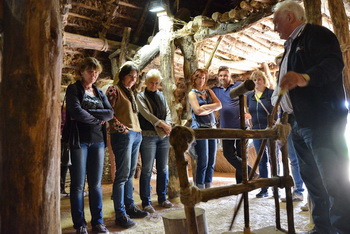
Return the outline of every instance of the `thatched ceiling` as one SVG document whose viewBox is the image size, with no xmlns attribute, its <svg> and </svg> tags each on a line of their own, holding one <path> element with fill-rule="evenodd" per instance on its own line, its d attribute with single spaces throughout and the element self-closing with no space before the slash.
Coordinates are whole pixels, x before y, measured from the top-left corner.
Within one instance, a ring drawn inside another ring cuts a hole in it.
<svg viewBox="0 0 350 234">
<path fill-rule="evenodd" d="M 271 7 L 275 4 L 274 0 L 259 0 L 259 6 L 250 10 L 242 9 L 242 0 L 195 0 L 191 1 L 185 0 L 167 1 L 168 13 L 174 17 L 177 29 L 181 33 L 190 31 L 195 34 L 197 52 L 199 67 L 203 67 L 208 60 L 218 40 L 220 34 L 224 33 L 216 51 L 209 70 L 215 72 L 219 66 L 226 65 L 230 67 L 233 73 L 239 76 L 247 76 L 254 70 L 268 67 L 272 72 L 276 68 L 274 62 L 275 57 L 283 52 L 283 42 L 273 30 Z M 103 62 L 105 71 L 101 76 L 111 79 L 111 68 L 109 56 L 120 47 L 125 27 L 131 28 L 131 32 L 126 57 L 132 59 L 137 49 L 147 44 L 150 38 L 158 32 L 158 24 L 156 14 L 148 11 L 149 1 L 141 0 L 111 0 L 107 1 L 97 0 L 61 0 L 64 30 L 65 34 L 72 35 L 74 39 L 65 39 L 64 54 L 63 83 L 67 83 L 72 77 L 73 72 L 80 58 L 87 56 L 95 56 Z M 215 17 L 215 26 L 206 28 L 206 36 L 197 28 L 193 29 L 195 17 L 202 14 L 210 18 Z M 80 38 L 81 41 L 75 44 L 71 42 L 79 35 L 94 39 L 100 38 L 101 47 L 103 47 L 107 39 L 110 43 L 108 48 L 96 48 L 88 45 L 79 46 L 79 43 L 86 44 L 86 38 Z M 183 60 L 181 52 L 178 48 L 175 52 L 174 64 L 175 76 L 179 77 L 183 76 Z M 323 6 L 323 15 L 324 25 L 331 27 L 330 19 L 324 4 Z M 159 65 L 159 59 L 155 59 L 145 70 Z M 235 10 L 242 14 L 236 18 L 224 19 L 229 15 L 236 14 Z M 253 4 L 253 0 L 246 0 L 243 2 Z M 346 8 L 349 4 L 348 0 L 344 0 Z"/>
</svg>

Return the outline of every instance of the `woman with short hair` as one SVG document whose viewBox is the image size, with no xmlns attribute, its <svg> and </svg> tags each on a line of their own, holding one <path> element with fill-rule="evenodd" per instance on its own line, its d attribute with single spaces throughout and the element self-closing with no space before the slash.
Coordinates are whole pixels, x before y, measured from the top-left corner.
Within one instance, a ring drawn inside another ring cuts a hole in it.
<svg viewBox="0 0 350 234">
<path fill-rule="evenodd" d="M 152 205 L 150 192 L 151 188 L 150 183 L 154 161 L 156 161 L 157 180 L 156 185 L 156 189 L 158 197 L 158 204 L 163 207 L 168 208 L 172 207 L 173 205 L 166 197 L 168 181 L 168 161 L 170 144 L 169 143 L 169 135 L 172 128 L 171 125 L 172 122 L 169 108 L 165 99 L 163 92 L 159 91 L 162 77 L 159 71 L 155 69 L 153 69 L 147 72 L 145 82 L 146 87 L 145 91 L 138 94 L 137 99 L 138 106 L 140 111 L 139 115 L 139 119 L 142 131 L 142 137 L 143 137 L 140 149 L 142 162 L 142 169 L 140 179 L 140 195 L 142 202 L 142 206 L 144 210 L 150 213 L 154 213 L 155 211 Z"/>
<path fill-rule="evenodd" d="M 85 177 L 87 176 L 88 187 L 89 191 L 89 202 L 92 219 L 91 218 L 92 231 L 100 233 L 108 233 L 108 230 L 103 223 L 102 204 L 102 191 L 101 182 L 102 178 L 106 143 L 106 121 L 109 121 L 113 116 L 113 110 L 108 101 L 104 93 L 96 87 L 95 83 L 99 75 L 102 71 L 102 67 L 99 61 L 94 58 L 90 57 L 84 59 L 80 66 L 78 79 L 75 83 L 68 86 L 66 93 L 66 123 L 62 135 L 63 142 L 70 142 L 71 158 L 71 164 L 70 168 L 71 182 L 70 191 L 71 213 L 76 233 L 84 234 L 88 233 L 84 212 L 84 193 Z"/>
</svg>

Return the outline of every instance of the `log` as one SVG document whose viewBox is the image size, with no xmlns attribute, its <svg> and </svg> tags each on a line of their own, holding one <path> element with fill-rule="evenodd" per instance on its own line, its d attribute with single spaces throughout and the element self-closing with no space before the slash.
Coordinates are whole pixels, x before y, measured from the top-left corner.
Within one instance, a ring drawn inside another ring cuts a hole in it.
<svg viewBox="0 0 350 234">
<path fill-rule="evenodd" d="M 341 0 L 336 0 L 332 1 L 328 1 L 329 8 L 331 17 L 332 19 L 334 31 L 337 36 L 340 43 L 343 54 L 343 56 L 345 67 L 343 70 L 344 78 L 344 86 L 346 91 L 347 99 L 350 100 L 350 48 L 349 27 L 348 22 L 343 3 Z"/>
<path fill-rule="evenodd" d="M 214 22 L 211 18 L 203 16 L 196 16 L 193 20 L 193 22 L 199 26 L 200 27 L 214 27 L 216 25 L 215 20 Z"/>
<path fill-rule="evenodd" d="M 142 30 L 144 27 L 146 20 L 147 16 L 149 13 L 149 7 L 150 1 L 147 1 L 145 6 L 144 6 L 142 14 L 139 20 L 138 25 L 133 35 L 132 43 L 134 43 L 138 42 L 141 34 Z"/>
<path fill-rule="evenodd" d="M 168 212 L 163 215 L 162 216 L 164 226 L 165 234 L 186 234 L 188 233 L 187 228 L 187 222 L 185 213 L 183 209 L 178 209 L 180 210 L 173 210 Z M 195 208 L 195 212 L 196 220 L 198 225 L 198 229 L 199 233 L 209 233 L 205 216 L 205 210 L 201 208 Z"/>
<path fill-rule="evenodd" d="M 245 10 L 250 12 L 253 11 L 253 7 L 247 2 L 243 1 L 240 3 L 240 8 L 244 9 Z"/>
<path fill-rule="evenodd" d="M 262 19 L 260 18 L 266 17 L 272 14 L 271 7 L 269 7 L 261 11 L 257 12 L 250 15 L 243 20 L 238 21 L 240 22 L 234 23 L 221 23 L 218 27 L 212 28 L 201 29 L 201 28 L 194 34 L 194 38 L 196 42 L 199 42 L 207 38 L 209 38 L 218 35 L 222 35 L 240 31 L 260 20 Z"/>
<path fill-rule="evenodd" d="M 159 49 L 161 39 L 164 35 L 164 32 L 160 31 L 152 38 L 150 44 L 144 46 L 139 49 L 136 53 L 133 58 L 134 63 L 137 64 L 138 68 L 141 70 L 149 64 L 159 53 Z"/>
<path fill-rule="evenodd" d="M 224 23 L 229 22 L 230 21 L 229 14 L 230 13 L 226 12 L 222 14 L 219 19 L 219 22 Z"/>
<path fill-rule="evenodd" d="M 210 55 L 210 57 L 205 65 L 205 69 L 209 69 L 210 66 L 213 58 L 216 52 L 221 41 L 223 37 L 224 36 L 219 36 L 217 40 L 213 50 Z"/>
<path fill-rule="evenodd" d="M 319 0 L 307 0 L 309 1 L 304 1 L 304 5 L 305 11 L 306 19 L 308 23 L 313 24 L 322 25 L 322 18 L 321 5 L 321 1 Z"/>
<path fill-rule="evenodd" d="M 0 220 L 0 233 L 34 233 L 41 234 L 50 233 L 55 234 L 61 233 L 59 181 L 60 177 L 60 92 L 62 61 L 62 30 L 59 1 L 51 0 L 28 0 L 24 2 L 13 0 L 7 0 L 4 6 L 4 27 L 3 78 L 1 82 L 0 103 L 0 143 L 0 185 L 1 189 L 0 204 L 1 209 Z"/>
<path fill-rule="evenodd" d="M 185 80 L 185 84 L 190 84 L 191 80 L 191 76 L 193 73 L 198 67 L 198 60 L 196 52 L 195 43 L 193 37 L 193 35 L 188 35 L 190 36 L 186 36 L 179 38 L 175 39 L 174 42 L 177 47 L 179 47 L 183 55 L 184 60 L 183 63 L 183 71 Z M 182 104 L 183 109 L 181 114 L 182 115 L 178 117 L 186 120 L 188 115 L 190 115 L 190 106 L 188 105 L 183 106 Z M 186 89 L 187 88 L 184 100 L 187 104 L 187 96 L 191 89 L 190 85 L 187 85 Z"/>
<path fill-rule="evenodd" d="M 219 12 L 215 12 L 212 14 L 212 18 L 215 22 L 219 22 L 221 15 L 221 13 Z"/>
<path fill-rule="evenodd" d="M 255 10 L 259 10 L 261 7 L 261 3 L 255 0 L 252 0 L 250 3 L 250 4 Z"/>
<path fill-rule="evenodd" d="M 235 8 L 236 9 L 232 9 L 229 11 L 229 15 L 230 19 L 234 20 L 238 20 L 239 16 L 238 18 L 239 14 L 239 10 L 238 10 Z"/>
<path fill-rule="evenodd" d="M 129 27 L 125 27 L 123 31 L 123 36 L 122 40 L 121 49 L 119 56 L 119 60 L 118 64 L 119 66 L 117 67 L 120 67 L 125 63 L 126 59 L 127 48 L 129 43 L 130 34 L 131 32 L 131 28 Z"/>
<path fill-rule="evenodd" d="M 277 0 L 255 0 L 255 1 L 266 4 L 273 5 L 277 3 Z"/>
<path fill-rule="evenodd" d="M 63 45 L 69 47 L 87 49 L 101 51 L 107 51 L 111 52 L 116 50 L 121 47 L 121 42 L 114 41 L 101 39 L 99 38 L 93 38 L 85 36 L 64 32 L 63 35 Z M 132 44 L 129 44 L 129 49 L 134 50 L 140 49 L 138 48 L 140 47 Z"/>
</svg>

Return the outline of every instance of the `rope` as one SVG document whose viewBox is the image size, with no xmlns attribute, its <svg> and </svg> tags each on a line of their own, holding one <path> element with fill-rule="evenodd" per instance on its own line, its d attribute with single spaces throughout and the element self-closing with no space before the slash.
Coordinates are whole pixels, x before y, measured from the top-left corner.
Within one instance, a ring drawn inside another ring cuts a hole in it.
<svg viewBox="0 0 350 234">
<path fill-rule="evenodd" d="M 185 188 L 181 188 L 180 193 L 181 197 L 181 202 L 186 206 L 193 207 L 200 202 L 201 202 L 202 195 L 200 190 L 195 186 L 192 185 L 194 184 L 190 184 L 190 186 Z"/>
<path fill-rule="evenodd" d="M 107 39 L 105 37 L 104 39 L 104 44 L 102 48 L 101 47 L 101 51 L 106 52 L 108 49 L 109 48 Z"/>
</svg>

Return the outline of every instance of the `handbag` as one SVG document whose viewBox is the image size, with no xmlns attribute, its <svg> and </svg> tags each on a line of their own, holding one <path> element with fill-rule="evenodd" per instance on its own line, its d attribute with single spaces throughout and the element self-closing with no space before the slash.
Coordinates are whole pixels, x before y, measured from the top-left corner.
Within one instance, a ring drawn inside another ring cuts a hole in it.
<svg viewBox="0 0 350 234">
<path fill-rule="evenodd" d="M 61 166 L 70 166 L 72 165 L 71 160 L 71 156 L 70 147 L 68 142 L 65 142 L 61 141 Z"/>
<path fill-rule="evenodd" d="M 67 121 L 67 119 L 63 120 L 62 118 L 62 121 L 64 121 L 64 125 L 63 127 L 61 141 L 61 166 L 69 166 L 72 164 L 71 161 L 70 142 L 69 142 L 71 127 L 68 125 L 71 125 L 71 121 Z M 66 100 L 66 96 L 65 95 L 61 108 L 61 116 L 63 116 L 64 110 L 64 105 Z M 69 133 L 67 132 L 68 130 L 69 132 Z M 68 134 L 68 138 L 67 136 Z"/>
</svg>

